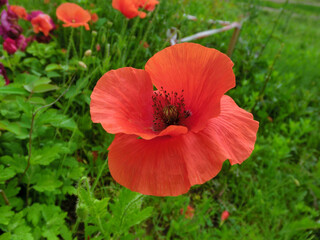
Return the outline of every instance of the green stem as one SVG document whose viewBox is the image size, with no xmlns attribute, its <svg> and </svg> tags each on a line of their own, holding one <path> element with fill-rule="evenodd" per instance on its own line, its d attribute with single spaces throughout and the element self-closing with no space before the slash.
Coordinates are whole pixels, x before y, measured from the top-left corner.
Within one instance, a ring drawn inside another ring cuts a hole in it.
<svg viewBox="0 0 320 240">
<path fill-rule="evenodd" d="M 102 173 L 106 166 L 108 161 L 108 159 L 106 159 L 106 162 L 105 160 L 103 164 L 100 168 L 100 170 L 91 188 L 92 193 L 93 192 L 95 188 L 98 183 L 99 180 L 102 175 Z"/>
</svg>

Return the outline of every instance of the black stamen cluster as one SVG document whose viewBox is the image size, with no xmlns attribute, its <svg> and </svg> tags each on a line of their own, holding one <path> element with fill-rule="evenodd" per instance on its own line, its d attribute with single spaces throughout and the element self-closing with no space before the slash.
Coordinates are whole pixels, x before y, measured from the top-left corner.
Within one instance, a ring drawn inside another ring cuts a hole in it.
<svg viewBox="0 0 320 240">
<path fill-rule="evenodd" d="M 152 95 L 154 115 L 153 123 L 153 127 L 154 131 L 160 131 L 171 125 L 181 125 L 182 120 L 190 116 L 190 111 L 185 110 L 185 106 L 183 94 L 184 90 L 181 91 L 181 95 L 179 97 L 177 92 L 168 92 L 161 87 L 159 91 L 154 93 L 153 97 Z"/>
</svg>

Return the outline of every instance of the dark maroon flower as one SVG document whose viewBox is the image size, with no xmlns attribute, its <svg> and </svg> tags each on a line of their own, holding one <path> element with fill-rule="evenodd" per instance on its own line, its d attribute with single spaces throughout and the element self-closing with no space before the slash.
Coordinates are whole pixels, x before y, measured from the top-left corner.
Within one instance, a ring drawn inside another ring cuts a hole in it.
<svg viewBox="0 0 320 240">
<path fill-rule="evenodd" d="M 21 34 L 15 41 L 17 49 L 19 49 L 21 51 L 25 51 L 26 48 L 28 43 L 31 40 L 26 38 L 25 37 L 25 36 Z"/>
<path fill-rule="evenodd" d="M 0 75 L 2 75 L 3 76 L 5 80 L 5 84 L 8 85 L 10 82 L 7 76 L 5 67 L 4 66 L 1 62 L 0 64 Z"/>
<path fill-rule="evenodd" d="M 14 54 L 17 50 L 19 48 L 17 48 L 15 40 L 12 39 L 8 37 L 3 43 L 3 49 L 7 51 L 10 54 Z"/>
<path fill-rule="evenodd" d="M 8 1 L 6 0 L 0 0 L 0 7 L 1 7 L 6 4 L 7 4 Z"/>
<path fill-rule="evenodd" d="M 10 28 L 7 32 L 8 37 L 13 39 L 17 39 L 19 37 L 23 30 L 22 27 L 17 24 L 12 24 Z"/>
</svg>

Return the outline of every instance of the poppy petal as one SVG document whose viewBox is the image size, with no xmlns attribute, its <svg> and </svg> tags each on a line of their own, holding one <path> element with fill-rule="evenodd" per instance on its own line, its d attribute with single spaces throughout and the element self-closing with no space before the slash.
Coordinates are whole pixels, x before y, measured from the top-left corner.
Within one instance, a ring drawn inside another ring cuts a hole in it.
<svg viewBox="0 0 320 240">
<path fill-rule="evenodd" d="M 118 133 L 135 134 L 143 138 L 148 139 L 155 137 L 156 135 L 152 130 L 153 113 L 152 104 L 153 87 L 148 73 L 142 70 L 126 67 L 115 70 L 112 70 L 103 75 L 98 81 L 97 84 L 92 93 L 91 98 L 90 110 L 92 121 L 95 122 L 101 123 L 104 129 L 110 133 Z"/>
<path fill-rule="evenodd" d="M 238 107 L 237 105 L 231 97 L 224 95 L 221 100 L 221 112 L 219 116 L 210 120 L 207 128 L 202 131 L 210 135 L 214 142 L 216 142 L 220 149 L 222 154 L 227 158 L 228 158 L 231 164 L 239 164 L 249 157 L 253 150 L 256 139 L 256 135 L 259 127 L 259 122 L 255 121 L 252 114 Z"/>
<path fill-rule="evenodd" d="M 217 175 L 221 169 L 222 164 L 225 159 L 217 150 L 217 146 L 213 144 L 208 135 L 189 132 L 188 134 L 175 137 L 158 137 L 151 140 L 137 139 L 135 135 L 117 134 L 109 149 L 109 168 L 112 176 L 117 182 L 133 191 L 148 195 L 163 196 L 175 196 L 186 193 L 192 185 L 205 182 Z"/>
<path fill-rule="evenodd" d="M 184 90 L 184 97 L 186 106 L 192 115 L 188 118 L 184 124 L 192 131 L 197 132 L 203 129 L 207 125 L 208 120 L 219 115 L 220 109 L 220 100 L 224 93 L 235 86 L 235 77 L 232 69 L 233 65 L 232 61 L 224 54 L 215 49 L 204 47 L 198 44 L 192 43 L 182 43 L 167 48 L 157 53 L 149 59 L 145 67 L 146 71 L 149 73 L 153 83 L 159 89 L 162 87 L 169 92 L 180 92 Z"/>
</svg>

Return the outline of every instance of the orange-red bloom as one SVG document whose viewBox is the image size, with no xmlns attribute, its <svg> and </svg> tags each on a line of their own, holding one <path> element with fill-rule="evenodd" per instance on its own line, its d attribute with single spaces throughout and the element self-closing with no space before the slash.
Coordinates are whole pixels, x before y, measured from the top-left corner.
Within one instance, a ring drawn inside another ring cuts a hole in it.
<svg viewBox="0 0 320 240">
<path fill-rule="evenodd" d="M 113 8 L 117 9 L 118 10 L 129 19 L 139 16 L 140 18 L 144 18 L 146 17 L 146 13 L 138 10 L 141 8 L 148 11 L 153 11 L 155 7 L 155 6 L 160 3 L 156 0 L 113 0 L 112 3 Z"/>
<path fill-rule="evenodd" d="M 25 9 L 26 8 L 20 7 L 22 6 L 10 5 L 10 10 L 13 12 L 20 18 L 27 20 L 27 17 L 28 15 Z"/>
<path fill-rule="evenodd" d="M 36 33 L 43 32 L 44 35 L 47 36 L 48 36 L 50 31 L 54 28 L 54 25 L 52 24 L 50 16 L 46 14 L 39 14 L 39 15 L 33 18 L 32 17 L 31 23 L 33 27 L 34 32 Z"/>
<path fill-rule="evenodd" d="M 98 15 L 95 13 L 91 13 L 91 21 L 94 23 L 98 21 L 99 19 Z"/>
<path fill-rule="evenodd" d="M 82 8 L 78 5 L 73 3 L 63 3 L 57 8 L 56 13 L 58 19 L 64 22 L 63 27 L 77 27 L 84 26 L 86 30 L 90 30 L 88 23 L 91 19 L 91 17 L 90 13 Z"/>
<path fill-rule="evenodd" d="M 250 155 L 253 150 L 259 123 L 253 119 L 252 114 L 238 107 L 236 103 L 228 96 L 223 94 L 235 86 L 235 77 L 232 69 L 233 63 L 226 55 L 214 49 L 207 48 L 193 43 L 182 43 L 167 48 L 159 52 L 149 59 L 144 70 L 127 67 L 109 71 L 100 78 L 92 93 L 90 108 L 92 122 L 101 123 L 104 129 L 110 133 L 116 134 L 113 142 L 109 148 L 109 168 L 112 176 L 120 184 L 134 191 L 149 195 L 164 196 L 176 196 L 187 192 L 192 185 L 204 183 L 218 174 L 222 167 L 223 162 L 227 159 L 233 164 L 240 164 Z M 159 90 L 153 92 L 153 85 Z"/>
</svg>

